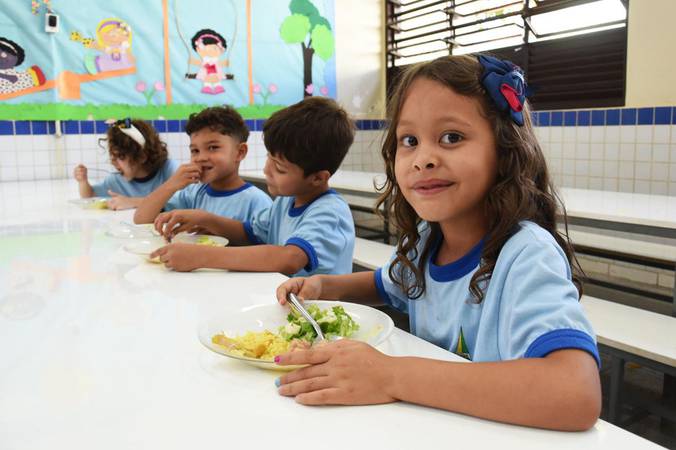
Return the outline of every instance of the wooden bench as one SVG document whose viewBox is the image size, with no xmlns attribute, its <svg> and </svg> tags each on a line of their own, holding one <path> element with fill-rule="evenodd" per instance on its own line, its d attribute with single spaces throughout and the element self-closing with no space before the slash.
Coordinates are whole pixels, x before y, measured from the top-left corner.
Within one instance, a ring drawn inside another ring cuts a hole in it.
<svg viewBox="0 0 676 450">
<path fill-rule="evenodd" d="M 620 418 L 621 406 L 625 400 L 650 412 L 676 422 L 676 414 L 673 409 L 662 404 L 655 404 L 639 397 L 626 398 L 621 391 L 626 363 L 631 361 L 659 371 L 665 374 L 665 382 L 663 388 L 663 401 L 673 401 L 674 390 L 673 381 L 676 376 L 676 318 L 584 295 L 580 301 L 595 331 L 600 350 L 611 356 L 608 420 L 615 423 Z M 372 271 L 386 264 L 396 247 L 356 237 L 353 264 Z M 636 249 L 636 253 L 653 256 L 659 251 L 665 251 L 663 247 L 632 247 L 625 241 L 626 249 Z M 609 246 L 623 241 L 611 241 L 602 237 L 594 237 L 599 244 Z M 575 237 L 579 239 L 592 237 L 575 233 Z"/>
</svg>

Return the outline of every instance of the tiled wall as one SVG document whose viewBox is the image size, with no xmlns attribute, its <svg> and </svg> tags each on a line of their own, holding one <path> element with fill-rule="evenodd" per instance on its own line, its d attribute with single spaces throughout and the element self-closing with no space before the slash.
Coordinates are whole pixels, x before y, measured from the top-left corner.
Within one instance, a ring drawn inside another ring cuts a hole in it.
<svg viewBox="0 0 676 450">
<path fill-rule="evenodd" d="M 558 186 L 653 194 L 676 195 L 676 107 L 657 107 L 653 108 L 564 111 L 551 111 L 534 113 L 533 118 L 536 125 L 537 133 L 554 179 Z"/>
<path fill-rule="evenodd" d="M 534 113 L 533 120 L 553 177 L 558 186 L 629 192 L 676 195 L 676 107 L 606 109 L 571 111 L 546 111 Z M 108 164 L 106 151 L 98 146 L 97 141 L 105 132 L 107 125 L 99 121 L 67 121 L 59 123 L 63 136 L 56 136 L 56 123 L 42 121 L 0 121 L 0 181 L 69 177 L 75 165 L 81 162 L 92 169 L 92 180 L 104 175 L 113 168 Z M 356 140 L 342 166 L 345 170 L 382 171 L 380 152 L 383 122 L 376 120 L 359 120 Z M 153 124 L 169 147 L 171 157 L 180 161 L 188 161 L 188 136 L 181 131 L 185 122 L 157 120 Z M 249 142 L 250 152 L 241 169 L 262 169 L 266 152 L 261 139 L 262 120 L 251 120 L 246 122 L 252 131 Z"/>
<path fill-rule="evenodd" d="M 70 177 L 74 167 L 81 162 L 90 169 L 90 179 L 95 180 L 105 177 L 114 168 L 109 164 L 107 150 L 99 146 L 99 139 L 104 138 L 108 125 L 102 121 L 64 121 L 59 123 L 51 121 L 0 121 L 0 181 L 52 179 Z M 357 122 L 359 128 L 354 142 L 342 167 L 347 170 L 382 171 L 379 153 L 381 121 L 371 120 L 361 120 Z M 186 121 L 170 120 L 157 120 L 153 124 L 168 147 L 171 158 L 184 162 L 189 160 L 189 138 L 183 131 Z M 266 155 L 261 132 L 264 120 L 246 120 L 251 132 L 249 140 L 249 154 L 241 166 L 242 170 L 255 169 L 262 169 Z M 56 133 L 56 126 L 60 124 L 60 134 Z"/>
</svg>

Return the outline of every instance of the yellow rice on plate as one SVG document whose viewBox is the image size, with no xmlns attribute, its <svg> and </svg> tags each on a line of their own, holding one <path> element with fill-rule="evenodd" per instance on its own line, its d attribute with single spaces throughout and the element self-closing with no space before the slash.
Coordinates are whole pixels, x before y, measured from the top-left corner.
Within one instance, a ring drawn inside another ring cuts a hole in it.
<svg viewBox="0 0 676 450">
<path fill-rule="evenodd" d="M 262 332 L 247 332 L 243 335 L 232 338 L 228 337 L 223 334 L 217 334 L 212 337 L 212 342 L 227 349 L 229 353 L 239 356 L 263 360 L 272 361 L 275 356 L 285 353 L 289 350 L 289 342 L 277 334 L 266 330 Z"/>
</svg>

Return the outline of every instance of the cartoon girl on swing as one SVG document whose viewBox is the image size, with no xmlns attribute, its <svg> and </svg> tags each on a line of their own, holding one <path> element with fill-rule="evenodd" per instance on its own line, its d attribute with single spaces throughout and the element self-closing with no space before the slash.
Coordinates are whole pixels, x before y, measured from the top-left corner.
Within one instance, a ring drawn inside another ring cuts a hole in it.
<svg viewBox="0 0 676 450">
<path fill-rule="evenodd" d="M 225 53 L 227 46 L 225 38 L 214 30 L 208 29 L 202 29 L 195 34 L 191 40 L 193 51 L 194 49 L 201 59 L 190 58 L 190 64 L 201 67 L 195 78 L 203 81 L 202 93 L 215 95 L 226 91 L 221 84 L 221 80 L 228 78 L 221 68 L 229 66 L 228 59 L 219 60 L 221 56 Z"/>
</svg>

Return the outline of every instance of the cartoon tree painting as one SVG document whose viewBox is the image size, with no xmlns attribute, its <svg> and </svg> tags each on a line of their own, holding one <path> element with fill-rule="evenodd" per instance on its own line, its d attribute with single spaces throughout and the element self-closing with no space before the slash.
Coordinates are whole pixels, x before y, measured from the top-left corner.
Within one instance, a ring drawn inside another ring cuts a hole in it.
<svg viewBox="0 0 676 450">
<path fill-rule="evenodd" d="M 304 73 L 303 84 L 303 97 L 312 96 L 312 89 L 307 88 L 313 85 L 312 76 L 312 62 L 315 54 L 326 62 L 334 53 L 334 38 L 331 30 L 331 26 L 327 19 L 320 15 L 317 9 L 310 0 L 291 0 L 289 7 L 291 14 L 283 22 L 280 28 L 280 35 L 285 42 L 291 44 L 301 43 Z"/>
</svg>

